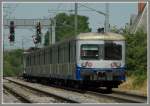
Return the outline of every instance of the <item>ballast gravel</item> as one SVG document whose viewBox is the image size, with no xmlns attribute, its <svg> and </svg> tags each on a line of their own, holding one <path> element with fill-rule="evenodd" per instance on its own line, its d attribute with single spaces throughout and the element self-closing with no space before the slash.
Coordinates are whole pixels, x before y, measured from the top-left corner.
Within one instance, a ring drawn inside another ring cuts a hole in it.
<svg viewBox="0 0 150 106">
<path fill-rule="evenodd" d="M 85 93 L 80 93 L 72 91 L 62 89 L 49 86 L 47 86 L 35 83 L 26 82 L 22 80 L 9 78 L 10 79 L 16 81 L 20 83 L 22 83 L 26 85 L 31 86 L 37 89 L 39 89 L 45 92 L 46 92 L 59 96 L 69 99 L 76 101 L 78 101 L 78 103 L 97 103 L 95 104 L 100 103 L 115 103 L 117 102 L 111 99 L 107 99 L 102 97 L 92 96 L 94 95 L 89 95 Z M 43 100 L 40 100 L 40 98 L 38 98 L 41 104 L 42 102 L 43 104 Z M 51 103 L 56 103 L 57 101 L 55 102 L 48 102 Z"/>
</svg>

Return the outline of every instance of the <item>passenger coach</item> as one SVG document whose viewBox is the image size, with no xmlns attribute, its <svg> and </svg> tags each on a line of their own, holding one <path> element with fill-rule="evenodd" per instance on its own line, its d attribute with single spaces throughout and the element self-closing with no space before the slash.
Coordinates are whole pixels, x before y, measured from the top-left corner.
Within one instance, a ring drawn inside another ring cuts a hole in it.
<svg viewBox="0 0 150 106">
<path fill-rule="evenodd" d="M 71 85 L 77 85 L 97 87 L 106 87 L 110 89 L 114 87 L 118 87 L 118 85 L 124 81 L 125 81 L 125 40 L 123 36 L 119 34 L 111 33 L 80 33 L 80 34 L 67 40 L 57 43 L 48 47 L 43 48 L 24 53 L 24 75 L 23 73 L 24 78 L 31 79 L 47 79 L 53 82 L 59 83 L 63 83 Z"/>
</svg>

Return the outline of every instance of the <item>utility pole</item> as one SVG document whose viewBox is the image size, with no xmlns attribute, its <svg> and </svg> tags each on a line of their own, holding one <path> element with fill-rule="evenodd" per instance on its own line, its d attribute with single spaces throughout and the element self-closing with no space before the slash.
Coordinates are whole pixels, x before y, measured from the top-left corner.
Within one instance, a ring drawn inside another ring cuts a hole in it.
<svg viewBox="0 0 150 106">
<path fill-rule="evenodd" d="M 105 32 L 109 32 L 109 3 L 106 3 L 106 9 L 105 22 Z"/>
<path fill-rule="evenodd" d="M 24 40 L 22 38 L 22 50 L 24 50 Z"/>
<path fill-rule="evenodd" d="M 78 12 L 77 14 L 78 10 L 78 5 L 76 1 L 75 3 L 75 35 L 77 35 L 78 31 L 78 17 L 77 19 L 78 16 Z"/>
<path fill-rule="evenodd" d="M 56 39 L 55 41 L 56 37 L 54 36 L 56 36 L 55 32 L 56 34 L 55 30 L 56 26 L 56 21 L 54 17 L 50 19 L 51 23 L 49 28 L 48 29 L 49 34 L 48 32 L 49 36 L 49 45 L 54 44 L 55 44 L 55 43 Z"/>
<path fill-rule="evenodd" d="M 52 21 L 52 44 L 55 44 L 55 34 L 56 22 L 55 18 L 53 18 Z"/>
<path fill-rule="evenodd" d="M 52 28 L 51 25 L 48 29 L 49 39 L 49 45 L 53 44 L 52 43 Z"/>
</svg>

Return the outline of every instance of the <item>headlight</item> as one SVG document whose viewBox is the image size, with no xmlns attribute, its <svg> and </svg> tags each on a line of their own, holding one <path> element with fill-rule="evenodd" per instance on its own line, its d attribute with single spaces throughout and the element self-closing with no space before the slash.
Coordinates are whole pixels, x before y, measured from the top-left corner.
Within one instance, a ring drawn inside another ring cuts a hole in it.
<svg viewBox="0 0 150 106">
<path fill-rule="evenodd" d="M 111 65 L 112 68 L 117 68 L 121 66 L 121 63 L 119 62 L 115 62 L 111 63 Z"/>
</svg>

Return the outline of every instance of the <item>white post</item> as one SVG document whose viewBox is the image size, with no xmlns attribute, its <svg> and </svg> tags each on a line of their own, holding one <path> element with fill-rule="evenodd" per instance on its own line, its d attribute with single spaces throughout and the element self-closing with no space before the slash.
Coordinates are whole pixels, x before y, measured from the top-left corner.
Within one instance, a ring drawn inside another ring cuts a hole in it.
<svg viewBox="0 0 150 106">
<path fill-rule="evenodd" d="M 52 27 L 51 25 L 48 29 L 49 39 L 49 45 L 53 44 L 52 43 Z"/>
<path fill-rule="evenodd" d="M 105 32 L 109 32 L 109 3 L 106 3 L 106 9 L 105 22 Z"/>
<path fill-rule="evenodd" d="M 78 10 L 78 5 L 76 1 L 75 6 L 75 35 L 77 35 L 78 31 L 78 17 L 77 19 L 78 16 L 78 12 L 77 14 Z"/>
<path fill-rule="evenodd" d="M 52 22 L 52 44 L 55 44 L 55 29 L 56 25 L 56 21 L 53 17 Z"/>
</svg>

